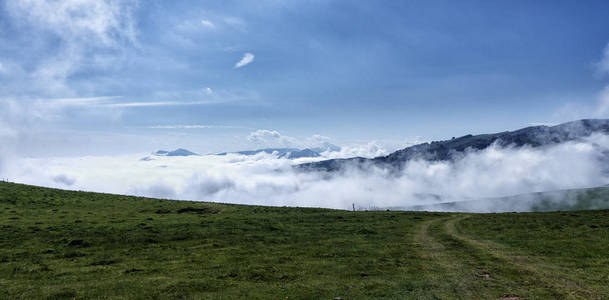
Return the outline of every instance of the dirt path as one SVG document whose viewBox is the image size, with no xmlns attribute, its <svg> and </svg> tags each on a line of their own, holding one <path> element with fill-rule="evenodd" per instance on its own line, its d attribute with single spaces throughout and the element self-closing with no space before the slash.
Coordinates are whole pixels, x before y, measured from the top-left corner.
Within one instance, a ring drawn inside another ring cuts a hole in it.
<svg viewBox="0 0 609 300">
<path fill-rule="evenodd" d="M 494 257 L 498 261 L 505 263 L 503 267 L 507 267 L 522 271 L 522 273 L 530 274 L 547 288 L 553 290 L 566 298 L 573 299 L 592 299 L 599 298 L 584 288 L 577 278 L 565 274 L 565 270 L 561 270 L 556 266 L 547 263 L 540 259 L 518 253 L 509 249 L 505 246 L 494 242 L 475 239 L 459 232 L 457 224 L 461 221 L 471 216 L 467 215 L 457 215 L 448 219 L 444 219 L 444 226 L 442 226 L 444 232 L 456 240 L 461 242 L 480 252 L 484 256 Z"/>
<path fill-rule="evenodd" d="M 472 267 L 471 263 L 472 259 L 460 259 L 454 256 L 453 250 L 449 249 L 437 238 L 438 232 L 450 218 L 438 218 L 423 222 L 418 232 L 415 237 L 419 252 L 419 256 L 423 261 L 421 274 L 430 285 L 429 290 L 432 291 L 433 298 L 454 298 L 455 294 L 462 298 L 467 299 L 484 298 L 489 293 L 478 285 L 472 285 L 472 281 L 479 281 L 480 278 L 476 276 L 477 270 Z"/>
</svg>

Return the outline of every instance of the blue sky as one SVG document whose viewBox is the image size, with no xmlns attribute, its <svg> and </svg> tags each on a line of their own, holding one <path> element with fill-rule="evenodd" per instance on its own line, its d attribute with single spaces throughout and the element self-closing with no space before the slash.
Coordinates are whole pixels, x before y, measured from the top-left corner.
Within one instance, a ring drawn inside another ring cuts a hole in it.
<svg viewBox="0 0 609 300">
<path fill-rule="evenodd" d="M 443 139 L 466 134 L 510 130 L 538 123 L 554 123 L 589 117 L 606 117 L 609 110 L 609 49 L 609 1 L 195 1 L 138 1 L 83 0 L 29 1 L 0 1 L 0 119 L 0 135 L 14 138 L 16 146 L 33 155 L 52 150 L 58 153 L 77 152 L 81 154 L 104 152 L 152 151 L 159 147 L 189 147 L 198 152 L 232 151 L 290 142 L 303 147 L 320 139 L 338 144 L 361 143 L 375 140 L 391 149 L 419 140 Z M 252 132 L 259 130 L 278 131 L 285 139 L 252 140 Z"/>
</svg>

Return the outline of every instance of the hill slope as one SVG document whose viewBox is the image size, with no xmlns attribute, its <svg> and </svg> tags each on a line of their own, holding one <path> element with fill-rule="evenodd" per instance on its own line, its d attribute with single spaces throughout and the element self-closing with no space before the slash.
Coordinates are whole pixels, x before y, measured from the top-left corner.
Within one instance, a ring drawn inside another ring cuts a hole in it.
<svg viewBox="0 0 609 300">
<path fill-rule="evenodd" d="M 356 212 L 309 208 L 292 208 L 228 205 L 197 202 L 175 201 L 60 190 L 0 182 L 0 298 L 49 299 L 97 298 L 172 299 L 179 298 L 204 299 L 329 299 L 340 297 L 345 299 L 466 298 L 609 298 L 609 287 L 606 283 L 609 272 L 609 210 L 554 213 L 465 214 L 384 211 Z"/>
<path fill-rule="evenodd" d="M 552 126 L 534 126 L 516 130 L 490 134 L 468 135 L 448 140 L 419 144 L 396 151 L 388 155 L 369 159 L 359 157 L 346 159 L 334 159 L 298 165 L 297 169 L 306 170 L 336 171 L 348 164 L 354 164 L 358 165 L 369 164 L 385 167 L 399 168 L 407 161 L 413 159 L 423 159 L 432 161 L 447 160 L 460 155 L 468 149 L 475 150 L 482 150 L 495 143 L 503 146 L 512 145 L 518 147 L 526 145 L 537 147 L 574 140 L 589 136 L 593 133 L 609 134 L 609 119 L 585 119 Z"/>
<path fill-rule="evenodd" d="M 394 208 L 395 209 L 417 211 L 484 212 L 494 213 L 511 212 L 540 212 L 563 211 L 605 209 L 609 209 L 609 187 L 603 186 L 604 187 L 565 190 L 554 191 L 523 194 L 505 197 L 480 199 L 466 201 L 438 203 L 434 204 Z"/>
</svg>

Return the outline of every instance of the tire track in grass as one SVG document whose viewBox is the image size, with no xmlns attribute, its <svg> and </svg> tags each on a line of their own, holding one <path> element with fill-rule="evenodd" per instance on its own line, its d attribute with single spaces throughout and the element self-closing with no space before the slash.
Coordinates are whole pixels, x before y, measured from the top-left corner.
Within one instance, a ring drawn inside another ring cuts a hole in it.
<svg viewBox="0 0 609 300">
<path fill-rule="evenodd" d="M 549 287 L 564 294 L 565 298 L 572 299 L 601 299 L 600 295 L 594 295 L 591 291 L 586 289 L 579 279 L 566 275 L 559 267 L 544 262 L 543 260 L 509 250 L 506 246 L 491 241 L 483 240 L 478 240 L 458 232 L 456 224 L 470 217 L 469 215 L 462 215 L 450 219 L 445 222 L 444 227 L 447 234 L 460 241 L 488 255 L 504 261 L 513 267 L 535 275 L 535 277 Z"/>
<path fill-rule="evenodd" d="M 464 259 L 454 256 L 453 251 L 449 251 L 446 246 L 435 237 L 437 228 L 443 228 L 443 224 L 450 218 L 442 218 L 442 217 L 423 222 L 419 231 L 415 237 L 418 245 L 419 255 L 423 261 L 422 268 L 422 275 L 428 284 L 426 294 L 432 298 L 449 299 L 453 298 L 474 299 L 480 299 L 487 298 L 491 292 L 482 285 L 478 284 L 471 284 L 480 279 L 476 277 L 477 270 L 466 262 L 473 259 Z"/>
<path fill-rule="evenodd" d="M 466 217 L 468 215 L 457 214 L 447 217 L 434 219 L 422 223 L 419 232 L 415 237 L 418 244 L 418 255 L 423 262 L 421 269 L 421 276 L 428 282 L 427 287 L 426 297 L 445 299 L 520 299 L 524 298 L 561 299 L 578 298 L 571 296 L 561 289 L 544 281 L 538 274 L 514 265 L 504 258 L 495 256 L 453 235 L 448 229 L 457 221 Z"/>
</svg>

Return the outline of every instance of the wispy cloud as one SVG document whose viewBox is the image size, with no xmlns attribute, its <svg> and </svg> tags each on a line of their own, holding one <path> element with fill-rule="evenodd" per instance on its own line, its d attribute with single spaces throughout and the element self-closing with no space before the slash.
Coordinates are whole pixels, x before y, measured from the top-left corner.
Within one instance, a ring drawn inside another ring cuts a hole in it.
<svg viewBox="0 0 609 300">
<path fill-rule="evenodd" d="M 98 104 L 101 106 L 119 108 L 142 107 L 167 106 L 177 106 L 200 105 L 208 105 L 224 103 L 227 101 L 219 100 L 210 100 L 208 101 L 163 101 L 141 102 L 134 102 L 112 103 L 104 103 Z"/>
<path fill-rule="evenodd" d="M 558 125 L 557 123 L 547 122 L 533 122 L 528 124 L 531 126 L 553 126 Z"/>
<path fill-rule="evenodd" d="M 60 98 L 42 99 L 38 101 L 47 101 L 55 104 L 68 105 L 83 105 L 100 104 L 104 103 L 108 101 L 116 100 L 122 98 L 119 96 L 100 96 L 96 97 L 86 97 L 64 98 Z"/>
<path fill-rule="evenodd" d="M 201 22 L 201 24 L 205 27 L 213 29 L 216 28 L 215 24 L 211 21 L 207 19 L 202 19 Z"/>
<path fill-rule="evenodd" d="M 140 107 L 163 106 L 169 106 L 188 105 L 192 105 L 205 104 L 202 102 L 191 102 L 169 101 L 157 101 L 155 102 L 134 102 L 116 103 L 112 103 L 102 104 L 103 106 L 110 107 L 118 107 L 116 108 L 125 107 Z"/>
<path fill-rule="evenodd" d="M 248 52 L 246 53 L 245 53 L 243 57 L 240 61 L 235 64 L 234 68 L 240 68 L 249 64 L 254 61 L 254 54 Z"/>
<path fill-rule="evenodd" d="M 147 126 L 143 128 L 152 129 L 230 129 L 245 128 L 243 127 L 238 126 L 222 125 L 156 125 L 152 126 Z"/>
<path fill-rule="evenodd" d="M 216 101 L 212 100 L 206 101 L 151 101 L 133 102 L 135 101 L 127 102 L 118 102 L 124 97 L 120 96 L 102 96 L 98 97 L 85 97 L 63 98 L 57 98 L 37 99 L 36 103 L 54 107 L 83 106 L 90 106 L 114 108 L 146 107 L 157 106 L 169 106 L 192 105 L 205 105 L 209 104 L 222 103 L 222 101 Z"/>
<path fill-rule="evenodd" d="M 58 46 L 36 59 L 27 63 L 33 67 L 27 77 L 33 79 L 26 88 L 40 91 L 47 95 L 64 95 L 75 94 L 69 82 L 70 76 L 79 71 L 85 64 L 88 68 L 93 64 L 102 69 L 117 65 L 115 60 L 122 59 L 121 53 L 125 46 L 135 44 L 136 37 L 133 13 L 136 2 L 129 0 L 122 1 L 102 0 L 82 0 L 30 1 L 10 1 L 6 3 L 6 10 L 14 21 L 28 24 L 33 39 L 53 38 L 53 44 Z M 105 58 L 102 62 L 94 60 L 102 54 Z"/>
</svg>

